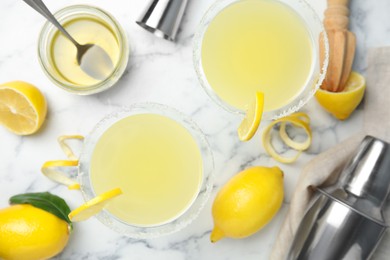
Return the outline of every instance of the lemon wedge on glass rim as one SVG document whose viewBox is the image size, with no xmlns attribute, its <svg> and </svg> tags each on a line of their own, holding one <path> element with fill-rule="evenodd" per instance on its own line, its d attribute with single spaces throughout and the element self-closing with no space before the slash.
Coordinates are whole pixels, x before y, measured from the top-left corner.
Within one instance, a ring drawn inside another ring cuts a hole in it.
<svg viewBox="0 0 390 260">
<path fill-rule="evenodd" d="M 88 201 L 79 207 L 75 209 L 68 214 L 69 219 L 74 222 L 84 221 L 100 212 L 106 205 L 106 204 L 114 198 L 122 194 L 122 190 L 120 188 L 116 188 L 109 191 L 103 193 Z"/>
<path fill-rule="evenodd" d="M 21 81 L 13 81 L 0 85 L 0 124 L 5 126 L 10 131 L 18 135 L 29 135 L 38 131 L 44 122 L 47 112 L 47 105 L 45 97 L 38 88 L 28 83 Z"/>
<path fill-rule="evenodd" d="M 249 106 L 246 112 L 246 114 L 240 125 L 237 130 L 238 136 L 241 141 L 247 141 L 251 139 L 255 134 L 260 124 L 260 122 L 262 118 L 264 103 L 264 95 L 262 92 L 258 92 L 257 91 L 255 100 Z"/>
</svg>

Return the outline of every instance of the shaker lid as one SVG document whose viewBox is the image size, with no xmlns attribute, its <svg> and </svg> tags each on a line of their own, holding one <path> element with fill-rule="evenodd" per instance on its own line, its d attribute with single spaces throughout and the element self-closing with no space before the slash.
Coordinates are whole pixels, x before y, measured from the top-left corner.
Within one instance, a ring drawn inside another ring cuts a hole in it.
<svg viewBox="0 0 390 260">
<path fill-rule="evenodd" d="M 366 136 L 360 145 L 358 150 L 349 163 L 347 164 L 342 173 L 345 177 L 343 182 L 343 186 L 346 191 L 358 197 L 364 197 L 371 198 L 376 205 L 381 206 L 387 198 L 390 186 L 390 144 L 371 136 Z"/>
</svg>

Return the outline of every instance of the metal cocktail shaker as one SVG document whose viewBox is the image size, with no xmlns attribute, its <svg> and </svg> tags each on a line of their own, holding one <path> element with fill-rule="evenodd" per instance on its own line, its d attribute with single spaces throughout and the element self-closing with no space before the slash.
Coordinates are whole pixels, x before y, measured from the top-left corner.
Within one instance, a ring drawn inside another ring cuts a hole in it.
<svg viewBox="0 0 390 260">
<path fill-rule="evenodd" d="M 390 186 L 390 144 L 370 136 L 366 136 L 360 145 L 358 150 L 343 170 L 339 182 L 335 185 L 325 189 L 317 188 L 316 196 L 301 222 L 288 255 L 286 259 L 311 259 L 316 260 L 327 259 L 331 260 L 346 259 L 358 260 L 370 258 L 376 247 L 379 243 L 387 227 L 382 212 L 389 194 Z"/>
<path fill-rule="evenodd" d="M 159 37 L 172 41 L 176 40 L 175 39 L 188 2 L 188 0 L 150 0 L 144 11 L 136 22 L 139 25 Z"/>
</svg>

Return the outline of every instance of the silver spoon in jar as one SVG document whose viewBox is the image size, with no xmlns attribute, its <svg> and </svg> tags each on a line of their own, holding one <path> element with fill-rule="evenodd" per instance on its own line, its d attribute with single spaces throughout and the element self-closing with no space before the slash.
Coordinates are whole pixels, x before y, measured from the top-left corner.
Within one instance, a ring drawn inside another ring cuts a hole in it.
<svg viewBox="0 0 390 260">
<path fill-rule="evenodd" d="M 64 36 L 65 36 L 74 44 L 77 49 L 77 57 L 76 55 L 77 62 L 82 70 L 90 76 L 96 79 L 101 80 L 105 79 L 113 72 L 114 66 L 111 59 L 107 53 L 100 46 L 93 44 L 86 44 L 82 45 L 77 42 L 61 25 L 52 14 L 41 0 L 22 0 L 36 10 L 61 31 Z"/>
</svg>

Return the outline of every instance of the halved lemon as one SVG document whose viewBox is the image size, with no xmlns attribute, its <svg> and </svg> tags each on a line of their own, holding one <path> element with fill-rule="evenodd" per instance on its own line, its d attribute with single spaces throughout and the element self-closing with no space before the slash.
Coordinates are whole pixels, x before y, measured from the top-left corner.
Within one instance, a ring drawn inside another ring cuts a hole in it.
<svg viewBox="0 0 390 260">
<path fill-rule="evenodd" d="M 122 194 L 122 190 L 119 188 L 115 188 L 115 189 L 105 192 L 92 199 L 88 201 L 84 204 L 74 210 L 70 212 L 68 216 L 71 221 L 75 222 L 84 221 L 100 212 L 106 205 L 109 201 L 118 196 Z"/>
<path fill-rule="evenodd" d="M 360 74 L 353 71 L 350 75 L 345 88 L 342 92 L 331 92 L 324 90 L 320 89 L 316 92 L 315 96 L 317 100 L 321 106 L 335 117 L 340 120 L 344 120 L 348 118 L 356 108 L 359 104 L 363 98 L 366 86 L 365 78 Z"/>
<path fill-rule="evenodd" d="M 260 124 L 261 118 L 262 118 L 264 103 L 264 96 L 262 92 L 257 92 L 256 97 L 253 103 L 249 106 L 244 119 L 242 121 L 237 131 L 238 132 L 238 136 L 241 141 L 247 141 L 251 139 L 255 134 Z"/>
<path fill-rule="evenodd" d="M 47 111 L 47 105 L 45 97 L 38 88 L 28 83 L 21 81 L 13 81 L 0 85 L 0 124 L 4 125 L 10 131 L 18 135 L 29 135 L 38 131 L 45 119 Z"/>
</svg>

